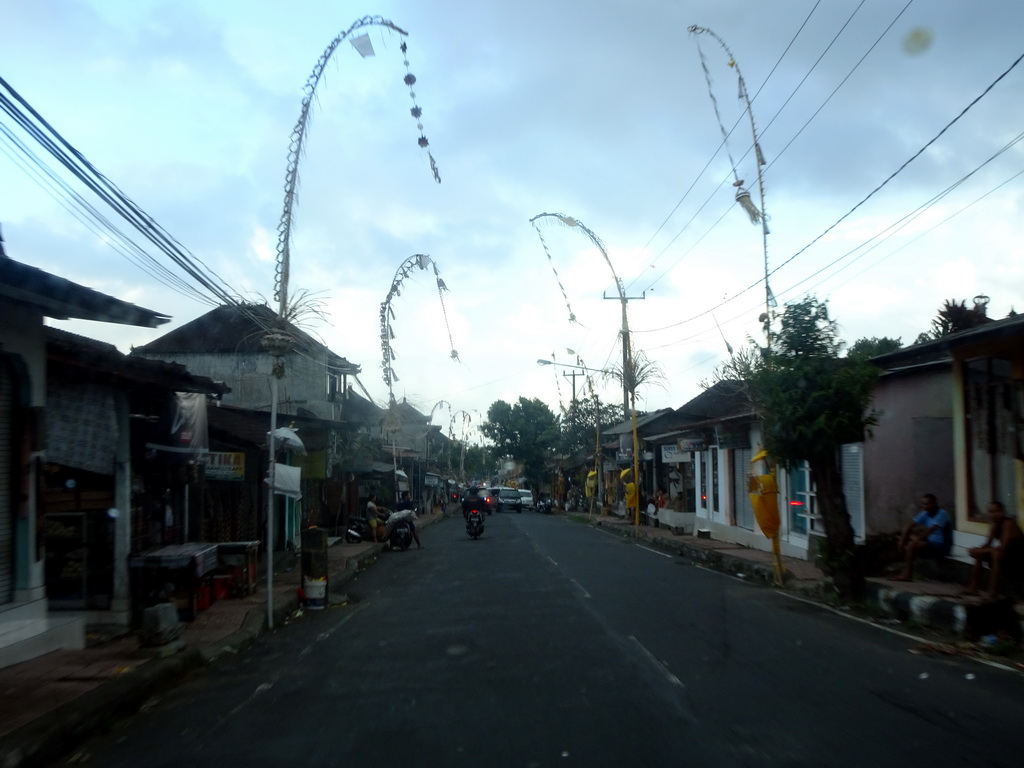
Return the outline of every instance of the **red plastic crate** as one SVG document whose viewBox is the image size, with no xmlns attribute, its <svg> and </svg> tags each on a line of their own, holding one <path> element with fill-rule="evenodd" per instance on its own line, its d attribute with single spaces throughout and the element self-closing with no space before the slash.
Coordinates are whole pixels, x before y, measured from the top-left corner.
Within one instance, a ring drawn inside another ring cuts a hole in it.
<svg viewBox="0 0 1024 768">
<path fill-rule="evenodd" d="M 228 574 L 213 576 L 213 596 L 214 600 L 221 600 L 229 598 L 233 592 L 234 582 L 232 575 Z"/>
</svg>

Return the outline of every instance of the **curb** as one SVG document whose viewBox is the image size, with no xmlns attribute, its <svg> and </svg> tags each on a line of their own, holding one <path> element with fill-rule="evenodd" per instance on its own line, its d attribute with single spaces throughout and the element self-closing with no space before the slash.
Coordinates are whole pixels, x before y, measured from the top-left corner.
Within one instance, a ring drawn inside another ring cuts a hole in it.
<svg viewBox="0 0 1024 768">
<path fill-rule="evenodd" d="M 113 678 L 61 706 L 48 715 L 9 734 L 0 739 L 0 765 L 4 768 L 27 768 L 46 765 L 64 756 L 84 740 L 108 729 L 117 719 L 137 712 L 149 698 L 183 676 L 189 671 L 202 665 L 201 653 L 198 649 L 186 647 L 182 652 L 166 659 L 154 659 L 117 678 Z"/>
<path fill-rule="evenodd" d="M 893 588 L 875 584 L 869 581 L 866 586 L 865 596 L 868 602 L 876 606 L 888 615 L 901 621 L 912 621 L 932 628 L 949 631 L 959 635 L 964 635 L 967 628 L 968 606 L 938 597 L 923 595 L 914 595 Z"/>
</svg>

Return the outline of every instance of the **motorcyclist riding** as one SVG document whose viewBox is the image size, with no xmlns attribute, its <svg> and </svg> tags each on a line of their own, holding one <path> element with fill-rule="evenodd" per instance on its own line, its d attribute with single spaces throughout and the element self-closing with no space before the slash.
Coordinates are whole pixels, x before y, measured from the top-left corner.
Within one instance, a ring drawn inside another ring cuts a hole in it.
<svg viewBox="0 0 1024 768">
<path fill-rule="evenodd" d="M 468 517 L 469 510 L 475 509 L 479 510 L 482 514 L 487 512 L 487 508 L 484 488 L 474 486 L 467 489 L 462 501 L 462 509 L 464 518 Z"/>
</svg>

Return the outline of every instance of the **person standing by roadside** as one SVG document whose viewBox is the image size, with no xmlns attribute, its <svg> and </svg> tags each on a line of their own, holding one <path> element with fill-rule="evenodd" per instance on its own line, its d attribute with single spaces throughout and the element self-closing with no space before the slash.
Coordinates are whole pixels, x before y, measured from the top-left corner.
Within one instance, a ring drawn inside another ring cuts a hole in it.
<svg viewBox="0 0 1024 768">
<path fill-rule="evenodd" d="M 374 540 L 380 542 L 384 541 L 387 537 L 387 533 L 385 521 L 387 510 L 376 505 L 377 498 L 376 494 L 371 494 L 367 501 L 365 514 L 374 536 Z"/>
<path fill-rule="evenodd" d="M 935 494 L 927 493 L 922 496 L 920 503 L 920 510 L 905 528 L 898 543 L 898 550 L 905 555 L 904 571 L 892 580 L 909 582 L 913 580 L 913 568 L 915 560 L 919 557 L 935 559 L 948 556 L 952 545 L 952 519 L 946 510 L 939 507 Z"/>
</svg>

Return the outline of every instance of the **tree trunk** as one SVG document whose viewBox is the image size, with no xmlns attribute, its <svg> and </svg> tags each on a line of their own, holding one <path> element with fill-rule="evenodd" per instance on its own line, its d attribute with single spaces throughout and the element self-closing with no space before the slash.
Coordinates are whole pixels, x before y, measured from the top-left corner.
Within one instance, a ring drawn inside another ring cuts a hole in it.
<svg viewBox="0 0 1024 768">
<path fill-rule="evenodd" d="M 809 462 L 816 488 L 818 511 L 824 523 L 826 539 L 820 562 L 827 575 L 831 577 L 839 596 L 845 600 L 857 600 L 863 596 L 865 583 L 864 574 L 860 556 L 855 544 L 855 537 L 842 490 L 842 475 L 835 458 Z"/>
</svg>

